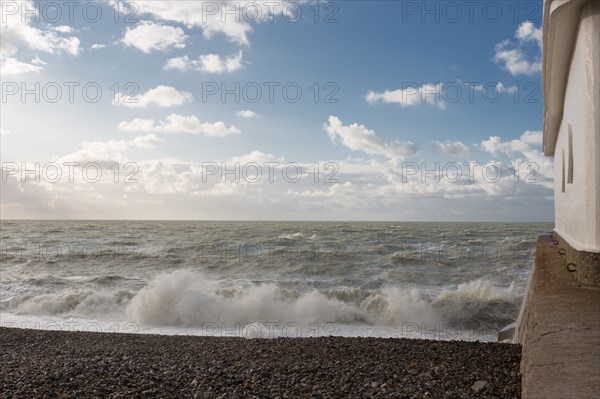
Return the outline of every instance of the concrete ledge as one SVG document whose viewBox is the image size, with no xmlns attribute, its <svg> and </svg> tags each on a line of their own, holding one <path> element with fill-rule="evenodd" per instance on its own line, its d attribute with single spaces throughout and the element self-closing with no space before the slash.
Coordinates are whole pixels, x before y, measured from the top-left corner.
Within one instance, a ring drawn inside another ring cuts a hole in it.
<svg viewBox="0 0 600 399">
<path fill-rule="evenodd" d="M 562 237 L 555 231 L 553 234 L 553 243 L 559 248 L 558 250 L 566 264 L 572 264 L 568 270 L 572 273 L 577 281 L 583 284 L 600 287 L 600 253 L 594 253 L 576 250 Z"/>
<path fill-rule="evenodd" d="M 578 283 L 572 273 L 567 270 L 567 263 L 559 252 L 558 246 L 553 243 L 554 239 L 550 233 L 538 237 L 535 263 L 519 323 L 516 329 L 516 342 L 521 343 L 523 348 L 521 365 L 522 383 L 522 398 L 549 399 L 591 398 L 595 399 L 600 398 L 600 288 L 587 286 Z"/>
</svg>

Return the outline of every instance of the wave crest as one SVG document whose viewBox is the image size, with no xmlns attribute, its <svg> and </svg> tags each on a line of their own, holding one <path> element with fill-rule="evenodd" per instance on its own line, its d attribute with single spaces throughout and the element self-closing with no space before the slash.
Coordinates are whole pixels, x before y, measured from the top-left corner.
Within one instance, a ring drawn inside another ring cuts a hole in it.
<svg viewBox="0 0 600 399">
<path fill-rule="evenodd" d="M 139 324 L 197 327 L 207 323 L 235 323 L 248 324 L 256 322 L 293 322 L 300 323 L 335 322 L 339 323 L 394 326 L 409 322 L 432 324 L 437 323 L 469 323 L 492 328 L 499 328 L 513 321 L 517 315 L 520 298 L 513 286 L 505 288 L 496 287 L 484 280 L 476 280 L 458 286 L 456 290 L 444 290 L 436 294 L 415 288 L 386 287 L 375 290 L 344 287 L 326 290 L 310 290 L 302 292 L 280 288 L 274 284 L 252 284 L 223 288 L 215 281 L 210 280 L 198 273 L 186 270 L 180 270 L 160 275 L 139 291 L 126 308 L 127 316 Z"/>
</svg>

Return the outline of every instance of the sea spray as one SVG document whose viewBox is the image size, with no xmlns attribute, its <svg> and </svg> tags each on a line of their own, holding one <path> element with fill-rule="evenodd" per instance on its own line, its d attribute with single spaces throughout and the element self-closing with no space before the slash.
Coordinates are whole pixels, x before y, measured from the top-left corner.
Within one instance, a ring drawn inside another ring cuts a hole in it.
<svg viewBox="0 0 600 399">
<path fill-rule="evenodd" d="M 302 292 L 279 288 L 273 283 L 236 285 L 223 287 L 199 273 L 187 270 L 179 270 L 159 275 L 138 293 L 127 307 L 126 314 L 134 321 L 143 325 L 158 325 L 196 327 L 209 323 L 238 323 L 243 325 L 258 322 L 293 322 L 307 324 L 318 322 L 332 322 L 351 324 L 398 326 L 408 322 L 429 325 L 455 323 L 477 325 L 498 328 L 516 315 L 519 297 L 513 287 L 499 288 L 484 280 L 478 280 L 459 285 L 456 290 L 444 290 L 437 294 L 429 293 L 415 287 L 385 287 L 374 290 L 346 287 L 327 290 L 309 290 Z"/>
</svg>

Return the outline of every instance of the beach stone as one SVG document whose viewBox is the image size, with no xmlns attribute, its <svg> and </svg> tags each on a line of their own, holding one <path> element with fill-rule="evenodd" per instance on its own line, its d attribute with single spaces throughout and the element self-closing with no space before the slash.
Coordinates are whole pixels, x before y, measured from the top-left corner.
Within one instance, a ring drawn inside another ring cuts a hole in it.
<svg viewBox="0 0 600 399">
<path fill-rule="evenodd" d="M 478 392 L 486 387 L 487 383 L 486 381 L 478 380 L 480 381 L 476 381 L 471 387 L 473 391 Z"/>
<path fill-rule="evenodd" d="M 459 341 L 441 341 L 397 338 L 341 337 L 251 339 L 227 337 L 168 336 L 133 334 L 103 334 L 99 333 L 31 330 L 0 328 L 0 339 L 4 350 L 0 352 L 0 372 L 1 396 L 23 398 L 54 397 L 99 397 L 122 398 L 128 397 L 193 398 L 297 398 L 308 397 L 341 398 L 375 397 L 380 398 L 456 398 L 477 397 L 520 398 L 520 368 L 521 346 L 512 344 Z"/>
</svg>

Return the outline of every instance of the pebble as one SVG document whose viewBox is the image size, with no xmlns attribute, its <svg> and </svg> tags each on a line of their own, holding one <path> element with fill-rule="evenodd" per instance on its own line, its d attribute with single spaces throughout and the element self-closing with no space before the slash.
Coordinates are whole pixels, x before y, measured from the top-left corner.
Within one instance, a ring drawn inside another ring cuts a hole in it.
<svg viewBox="0 0 600 399">
<path fill-rule="evenodd" d="M 478 392 L 485 388 L 488 382 L 479 380 L 474 383 L 471 388 L 474 390 L 472 391 Z"/>
<path fill-rule="evenodd" d="M 415 398 L 519 398 L 521 346 L 512 344 L 457 341 L 443 341 L 390 338 L 357 338 L 339 337 L 252 339 L 228 337 L 208 337 L 49 331 L 0 328 L 0 339 L 3 349 L 0 353 L 0 397 L 15 398 L 59 397 L 64 398 L 105 397 L 114 399 L 131 397 L 190 398 L 336 398 L 340 397 Z"/>
</svg>

